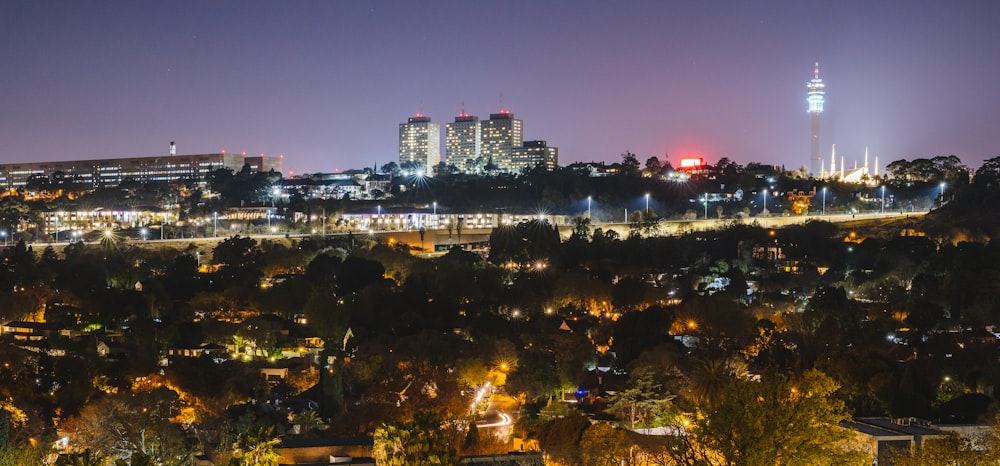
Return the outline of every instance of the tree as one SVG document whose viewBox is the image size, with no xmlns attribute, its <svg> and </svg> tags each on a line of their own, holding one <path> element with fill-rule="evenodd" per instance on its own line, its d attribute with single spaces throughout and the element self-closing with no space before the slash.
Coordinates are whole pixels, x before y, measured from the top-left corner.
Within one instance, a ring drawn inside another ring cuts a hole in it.
<svg viewBox="0 0 1000 466">
<path fill-rule="evenodd" d="M 608 410 L 617 414 L 626 421 L 633 430 L 637 427 L 653 427 L 662 425 L 674 395 L 668 394 L 664 391 L 662 386 L 654 380 L 654 374 L 651 367 L 640 367 L 632 372 L 627 385 L 625 389 L 617 393 L 612 397 L 608 406 Z"/>
<path fill-rule="evenodd" d="M 84 452 L 80 453 L 64 455 L 60 455 L 56 462 L 56 466 L 104 466 L 107 462 L 103 456 L 94 453 L 89 450 L 85 450 Z"/>
<path fill-rule="evenodd" d="M 318 413 L 314 410 L 306 410 L 294 416 L 293 423 L 299 427 L 301 436 L 309 433 L 313 430 L 323 430 L 327 427 Z"/>
<path fill-rule="evenodd" d="M 580 448 L 582 463 L 591 466 L 608 466 L 637 465 L 635 454 L 636 446 L 629 437 L 629 432 L 614 427 L 606 423 L 599 423 L 587 428 L 584 432 L 580 441 Z"/>
<path fill-rule="evenodd" d="M 96 455 L 129 458 L 138 453 L 154 458 L 160 465 L 185 465 L 190 459 L 192 452 L 182 428 L 169 420 L 178 407 L 178 397 L 172 390 L 161 387 L 149 389 L 144 388 L 129 392 L 123 392 L 103 398 L 86 406 L 79 415 L 66 421 L 61 427 L 73 440 L 74 444 L 92 451 Z"/>
<path fill-rule="evenodd" d="M 580 443 L 584 433 L 590 426 L 590 421 L 581 414 L 571 414 L 564 417 L 550 420 L 540 425 L 538 431 L 539 447 L 548 455 L 560 462 L 571 464 L 579 464 L 581 455 Z"/>
<path fill-rule="evenodd" d="M 621 171 L 622 176 L 633 177 L 640 175 L 640 164 L 636 155 L 627 150 L 626 152 L 622 154 Z"/>
<path fill-rule="evenodd" d="M 40 464 L 46 464 L 45 460 L 49 453 L 46 448 L 32 446 L 27 444 L 22 446 L 12 447 L 8 446 L 0 447 L 0 466 L 36 466 Z"/>
<path fill-rule="evenodd" d="M 662 169 L 662 165 L 660 161 L 657 157 L 654 156 L 647 159 L 645 163 L 645 174 L 648 176 L 654 176 L 659 175 Z"/>
<path fill-rule="evenodd" d="M 280 456 L 275 448 L 281 442 L 271 426 L 254 428 L 240 434 L 236 442 L 233 446 L 234 456 L 231 462 L 232 466 L 277 466 Z"/>
<path fill-rule="evenodd" d="M 435 415 L 424 412 L 417 412 L 411 422 L 399 422 L 391 424 L 384 424 L 375 431 L 374 437 L 373 456 L 379 466 L 402 466 L 419 464 L 426 465 L 457 466 L 460 462 L 457 452 L 450 446 L 446 432 L 442 428 L 442 422 Z"/>
<path fill-rule="evenodd" d="M 783 374 L 767 374 L 759 381 L 733 378 L 724 391 L 720 403 L 704 411 L 702 420 L 698 421 L 693 430 L 694 442 L 719 456 L 719 464 L 753 466 L 794 464 L 799 465 L 860 464 L 862 454 L 849 452 L 843 445 L 853 436 L 850 431 L 839 427 L 839 423 L 849 417 L 842 402 L 832 397 L 838 386 L 831 378 L 816 370 L 811 370 L 798 377 L 790 377 Z"/>
<path fill-rule="evenodd" d="M 523 222 L 514 226 L 494 229 L 490 236 L 490 252 L 487 260 L 496 264 L 503 264 L 511 261 L 518 264 L 529 264 L 540 260 L 545 261 L 551 260 L 558 249 L 560 242 L 558 230 L 544 220 L 533 220 L 528 222 Z"/>
<path fill-rule="evenodd" d="M 382 174 L 396 175 L 399 173 L 399 167 L 396 162 L 391 161 L 381 166 L 380 171 Z"/>
<path fill-rule="evenodd" d="M 919 449 L 900 448 L 890 455 L 890 464 L 897 466 L 918 466 L 929 465 L 970 466 L 984 464 L 996 464 L 996 451 L 980 451 L 975 442 L 971 439 L 960 436 L 955 433 L 950 433 L 943 438 L 931 439 L 924 440 Z"/>
</svg>

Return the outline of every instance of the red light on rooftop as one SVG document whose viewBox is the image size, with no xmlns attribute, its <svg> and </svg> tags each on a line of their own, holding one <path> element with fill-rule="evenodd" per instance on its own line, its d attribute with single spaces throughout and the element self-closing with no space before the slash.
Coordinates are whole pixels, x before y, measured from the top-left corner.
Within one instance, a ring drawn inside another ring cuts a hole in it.
<svg viewBox="0 0 1000 466">
<path fill-rule="evenodd" d="M 280 158 L 284 158 L 284 154 L 280 154 L 279 156 Z"/>
<path fill-rule="evenodd" d="M 425 116 L 420 112 L 417 112 L 415 116 L 417 117 L 421 117 Z"/>
<path fill-rule="evenodd" d="M 221 154 L 225 154 L 226 152 L 226 150 L 225 149 L 221 149 Z"/>
<path fill-rule="evenodd" d="M 244 150 L 242 153 L 242 156 L 246 157 L 244 156 L 246 156 L 246 152 Z"/>
</svg>

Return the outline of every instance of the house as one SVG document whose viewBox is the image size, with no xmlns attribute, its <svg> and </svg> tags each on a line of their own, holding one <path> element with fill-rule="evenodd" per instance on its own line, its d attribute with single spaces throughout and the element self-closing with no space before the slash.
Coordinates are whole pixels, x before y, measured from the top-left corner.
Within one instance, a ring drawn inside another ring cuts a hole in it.
<svg viewBox="0 0 1000 466">
<path fill-rule="evenodd" d="M 944 438 L 949 433 L 926 420 L 914 418 L 860 417 L 840 423 L 841 427 L 847 428 L 855 431 L 860 442 L 874 461 L 873 464 L 888 465 L 894 452 L 905 449 L 919 449 L 929 440 Z"/>
<path fill-rule="evenodd" d="M 211 343 L 203 343 L 198 345 L 175 345 L 167 349 L 168 356 L 181 357 L 192 357 L 197 358 L 203 356 L 209 356 L 215 358 L 219 358 L 228 357 L 228 350 L 223 346 Z"/>
<path fill-rule="evenodd" d="M 371 459 L 373 444 L 373 437 L 328 437 L 324 438 L 284 438 L 276 449 L 280 457 L 277 462 L 281 465 L 325 465 L 329 464 L 346 465 L 375 465 L 375 461 Z"/>
</svg>

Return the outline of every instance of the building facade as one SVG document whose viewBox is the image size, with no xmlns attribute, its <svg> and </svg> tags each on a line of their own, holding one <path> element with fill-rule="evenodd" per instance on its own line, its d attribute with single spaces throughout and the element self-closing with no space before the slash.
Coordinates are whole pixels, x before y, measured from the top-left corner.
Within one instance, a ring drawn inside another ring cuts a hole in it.
<svg viewBox="0 0 1000 466">
<path fill-rule="evenodd" d="M 532 169 L 539 165 L 550 171 L 554 169 L 558 166 L 558 148 L 548 146 L 546 141 L 525 141 L 522 145 L 511 149 L 511 154 L 510 171 L 519 172 L 525 168 Z"/>
<path fill-rule="evenodd" d="M 465 172 L 475 172 L 485 164 L 481 162 L 481 128 L 479 118 L 473 115 L 469 115 L 462 112 L 453 122 L 446 124 L 446 137 L 445 146 L 446 164 L 455 167 Z"/>
<path fill-rule="evenodd" d="M 492 164 L 502 171 L 514 171 L 511 157 L 513 148 L 523 146 L 523 121 L 515 118 L 513 113 L 501 109 L 501 113 L 490 114 L 490 119 L 481 122 L 481 155 L 487 162 Z"/>
<path fill-rule="evenodd" d="M 279 173 L 282 168 L 282 159 L 277 157 L 248 157 L 238 154 L 217 153 L 215 154 L 181 155 L 66 161 L 0 164 L 0 185 L 8 189 L 25 187 L 30 179 L 43 177 L 53 181 L 62 181 L 74 184 L 84 188 L 94 188 L 116 186 L 128 181 L 141 183 L 189 180 L 203 183 L 210 172 L 222 168 L 240 171 L 247 162 L 261 171 L 274 170 Z"/>
<path fill-rule="evenodd" d="M 418 113 L 416 117 L 410 117 L 407 122 L 399 124 L 399 166 L 407 166 L 417 164 L 427 170 L 440 162 L 440 129 L 438 124 L 432 122 L 430 118 Z"/>
</svg>

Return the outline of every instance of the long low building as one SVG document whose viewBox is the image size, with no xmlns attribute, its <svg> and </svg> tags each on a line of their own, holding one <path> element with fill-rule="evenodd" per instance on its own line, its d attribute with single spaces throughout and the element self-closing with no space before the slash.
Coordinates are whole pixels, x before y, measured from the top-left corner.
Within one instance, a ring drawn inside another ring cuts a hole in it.
<svg viewBox="0 0 1000 466">
<path fill-rule="evenodd" d="M 281 172 L 283 159 L 279 157 L 251 156 L 221 152 L 212 154 L 176 155 L 46 162 L 33 162 L 0 164 L 0 185 L 6 189 L 26 187 L 31 180 L 41 178 L 50 183 L 64 183 L 89 188 L 116 186 L 128 181 L 141 183 L 189 180 L 204 182 L 208 174 L 217 169 L 226 168 L 237 171 L 249 164 L 251 171 L 270 171 Z"/>
</svg>

